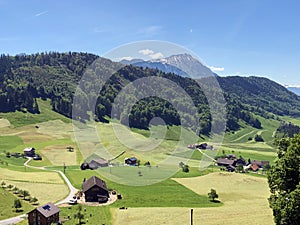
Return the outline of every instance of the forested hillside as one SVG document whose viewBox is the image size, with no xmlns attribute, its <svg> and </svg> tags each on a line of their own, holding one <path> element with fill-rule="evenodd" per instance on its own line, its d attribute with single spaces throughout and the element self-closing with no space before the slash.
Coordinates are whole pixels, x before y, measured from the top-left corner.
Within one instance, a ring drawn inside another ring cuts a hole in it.
<svg viewBox="0 0 300 225">
<path fill-rule="evenodd" d="M 39 113 L 36 98 L 51 99 L 52 109 L 68 117 L 72 117 L 72 101 L 75 89 L 85 70 L 95 59 L 99 59 L 94 67 L 104 70 L 109 71 L 119 64 L 89 53 L 63 53 L 52 52 L 29 55 L 6 56 L 0 55 L 0 112 L 6 112 L 20 110 L 26 112 Z M 241 120 L 254 127 L 261 128 L 261 124 L 254 114 L 260 115 L 266 118 L 282 115 L 300 116 L 300 97 L 288 91 L 278 84 L 265 78 L 251 77 L 217 77 L 222 88 L 227 102 L 228 117 L 227 130 L 237 130 Z M 93 79 L 87 83 L 85 88 L 89 91 L 89 96 L 82 94 L 82 101 L 89 101 L 90 97 L 98 99 L 95 114 L 96 120 L 103 121 L 110 116 L 113 101 L 123 87 L 139 78 L 153 76 L 166 78 L 181 86 L 193 100 L 200 115 L 200 132 L 208 135 L 211 125 L 211 117 L 205 96 L 196 81 L 170 73 L 165 73 L 156 69 L 143 68 L 129 65 L 121 69 L 111 77 L 99 94 L 95 91 Z M 180 125 L 179 116 L 172 104 L 158 97 L 148 97 L 136 103 L 129 114 L 130 126 L 144 129 L 148 128 L 149 121 L 154 117 L 162 117 L 168 125 Z M 77 119 L 85 120 L 89 115 L 83 109 Z M 192 123 L 196 118 L 191 118 L 185 114 L 183 119 Z M 115 117 L 122 122 L 123 115 L 121 114 Z M 185 104 L 184 100 L 178 104 Z"/>
</svg>

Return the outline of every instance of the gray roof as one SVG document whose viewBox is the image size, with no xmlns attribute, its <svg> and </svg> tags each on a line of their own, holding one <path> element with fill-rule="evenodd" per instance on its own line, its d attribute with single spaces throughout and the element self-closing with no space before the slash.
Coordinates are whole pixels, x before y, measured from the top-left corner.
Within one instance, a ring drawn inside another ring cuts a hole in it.
<svg viewBox="0 0 300 225">
<path fill-rule="evenodd" d="M 50 202 L 46 204 L 37 208 L 36 210 L 38 211 L 47 218 L 59 212 L 60 211 L 58 207 L 53 204 L 53 203 Z"/>
<path fill-rule="evenodd" d="M 82 191 L 85 192 L 91 188 L 96 185 L 97 186 L 107 191 L 109 190 L 107 189 L 105 181 L 104 181 L 99 178 L 95 176 L 90 177 L 87 181 L 83 183 L 83 186 Z"/>
<path fill-rule="evenodd" d="M 218 164 L 223 164 L 232 165 L 234 162 L 234 160 L 232 160 L 225 158 L 221 158 L 217 159 L 217 161 Z"/>
</svg>

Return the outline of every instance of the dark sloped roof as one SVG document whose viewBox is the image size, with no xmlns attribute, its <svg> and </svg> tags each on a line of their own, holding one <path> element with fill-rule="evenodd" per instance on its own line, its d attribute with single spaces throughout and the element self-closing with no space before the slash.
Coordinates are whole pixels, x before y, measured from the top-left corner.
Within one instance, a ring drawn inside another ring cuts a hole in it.
<svg viewBox="0 0 300 225">
<path fill-rule="evenodd" d="M 47 218 L 59 212 L 60 211 L 58 207 L 53 204 L 53 203 L 50 202 L 46 204 L 37 208 L 36 210 L 40 212 L 41 214 Z"/>
<path fill-rule="evenodd" d="M 83 187 L 82 191 L 85 192 L 91 188 L 96 185 L 97 186 L 107 191 L 109 190 L 107 189 L 105 181 L 104 181 L 99 178 L 95 176 L 90 177 L 87 181 L 83 183 Z"/>
<path fill-rule="evenodd" d="M 269 161 L 254 160 L 253 161 L 252 159 L 251 164 L 255 164 L 259 166 L 260 167 L 264 167 L 265 165 L 269 164 Z"/>
<path fill-rule="evenodd" d="M 137 161 L 137 158 L 135 157 L 131 157 L 126 159 L 129 159 L 127 160 L 133 161 Z"/>
<path fill-rule="evenodd" d="M 90 161 L 93 162 L 95 162 L 99 164 L 106 164 L 109 162 L 103 158 L 99 157 L 101 158 L 97 158 Z"/>
<path fill-rule="evenodd" d="M 221 158 L 217 159 L 217 161 L 218 164 L 223 164 L 232 165 L 234 162 L 234 160 L 232 160 L 225 158 Z"/>
</svg>

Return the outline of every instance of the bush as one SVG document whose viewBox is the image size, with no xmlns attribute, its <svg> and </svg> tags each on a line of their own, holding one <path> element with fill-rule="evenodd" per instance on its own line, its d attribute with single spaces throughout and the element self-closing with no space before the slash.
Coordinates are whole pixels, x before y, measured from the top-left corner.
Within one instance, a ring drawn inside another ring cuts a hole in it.
<svg viewBox="0 0 300 225">
<path fill-rule="evenodd" d="M 215 189 L 211 189 L 209 193 L 208 194 L 209 199 L 214 202 L 217 197 L 218 199 L 218 195 Z"/>
<path fill-rule="evenodd" d="M 188 173 L 189 171 L 189 166 L 188 165 L 184 165 L 182 168 L 182 170 L 183 172 Z"/>
<path fill-rule="evenodd" d="M 255 139 L 256 142 L 264 142 L 264 140 L 261 135 L 256 134 Z"/>
</svg>

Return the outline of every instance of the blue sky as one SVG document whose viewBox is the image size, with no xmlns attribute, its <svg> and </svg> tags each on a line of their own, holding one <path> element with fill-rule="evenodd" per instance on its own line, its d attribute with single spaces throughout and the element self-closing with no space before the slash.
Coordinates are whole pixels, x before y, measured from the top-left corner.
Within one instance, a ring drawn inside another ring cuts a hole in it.
<svg viewBox="0 0 300 225">
<path fill-rule="evenodd" d="M 89 52 L 101 55 L 120 45 L 130 42 L 145 40 L 158 40 L 174 42 L 193 51 L 209 66 L 216 67 L 218 75 L 252 75 L 265 76 L 283 84 L 300 84 L 300 78 L 298 74 L 300 70 L 300 17 L 298 1 L 254 0 L 190 0 L 182 1 L 176 0 L 170 1 L 164 0 L 140 1 L 87 1 L 29 0 L 25 1 L 9 0 L 0 0 L 0 52 L 14 55 L 20 53 L 33 53 L 45 51 L 78 51 Z"/>
</svg>

